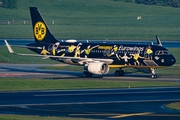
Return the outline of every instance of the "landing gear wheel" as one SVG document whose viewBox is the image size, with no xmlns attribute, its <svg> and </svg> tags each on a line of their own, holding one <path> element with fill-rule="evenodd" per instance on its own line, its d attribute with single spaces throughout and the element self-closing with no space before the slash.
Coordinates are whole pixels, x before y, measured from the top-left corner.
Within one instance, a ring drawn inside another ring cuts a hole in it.
<svg viewBox="0 0 180 120">
<path fill-rule="evenodd" d="M 119 70 L 116 70 L 114 74 L 116 75 L 114 76 L 119 76 L 120 73 Z"/>
<path fill-rule="evenodd" d="M 116 70 L 114 74 L 116 75 L 114 76 L 124 76 L 124 71 L 122 70 Z"/>
<path fill-rule="evenodd" d="M 155 79 L 157 78 L 157 74 L 152 74 L 152 78 Z"/>
<path fill-rule="evenodd" d="M 152 75 L 152 79 L 156 79 L 157 78 L 156 69 L 155 68 L 151 68 Z"/>
<path fill-rule="evenodd" d="M 84 78 L 90 77 L 88 78 L 92 77 L 92 73 L 88 72 L 89 71 L 84 71 L 82 75 L 83 75 Z"/>
</svg>

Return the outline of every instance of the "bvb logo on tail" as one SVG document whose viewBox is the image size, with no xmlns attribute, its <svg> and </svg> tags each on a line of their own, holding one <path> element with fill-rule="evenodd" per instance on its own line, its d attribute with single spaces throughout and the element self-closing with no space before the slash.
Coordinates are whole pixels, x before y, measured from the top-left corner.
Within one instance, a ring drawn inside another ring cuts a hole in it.
<svg viewBox="0 0 180 120">
<path fill-rule="evenodd" d="M 46 35 L 46 27 L 44 23 L 42 22 L 37 22 L 34 27 L 34 34 L 37 40 L 42 41 Z"/>
</svg>

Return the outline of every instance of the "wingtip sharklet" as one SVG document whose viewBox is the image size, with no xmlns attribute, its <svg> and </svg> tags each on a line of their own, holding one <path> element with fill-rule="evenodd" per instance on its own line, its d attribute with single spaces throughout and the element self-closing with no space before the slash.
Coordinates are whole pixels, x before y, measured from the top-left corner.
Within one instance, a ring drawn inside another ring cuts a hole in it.
<svg viewBox="0 0 180 120">
<path fill-rule="evenodd" d="M 158 46 L 162 46 L 162 44 L 158 36 L 156 34 L 156 38 Z"/>
<path fill-rule="evenodd" d="M 13 54 L 14 52 L 10 45 L 9 44 L 5 39 L 4 41 L 10 53 Z"/>
</svg>

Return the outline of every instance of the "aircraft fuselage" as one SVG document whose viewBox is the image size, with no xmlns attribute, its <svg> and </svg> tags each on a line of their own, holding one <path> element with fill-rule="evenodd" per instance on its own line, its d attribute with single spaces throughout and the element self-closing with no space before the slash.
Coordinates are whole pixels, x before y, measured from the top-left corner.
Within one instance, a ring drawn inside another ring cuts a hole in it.
<svg viewBox="0 0 180 120">
<path fill-rule="evenodd" d="M 58 43 L 44 44 L 31 44 L 28 46 L 33 46 L 35 45 L 39 47 L 43 47 L 43 45 L 48 52 L 50 52 L 48 54 L 59 56 L 66 56 L 78 58 L 79 57 L 92 58 L 109 59 L 113 59 L 113 64 L 112 62 L 109 66 L 112 68 L 119 68 L 123 66 L 121 65 L 132 66 L 136 66 L 147 67 L 151 66 L 154 68 L 169 66 L 173 65 L 176 61 L 173 55 L 165 48 L 161 46 L 152 45 L 130 44 L 116 44 L 98 43 L 100 44 L 94 43 L 86 43 L 84 42 L 80 43 L 76 42 L 74 43 L 60 42 L 56 42 Z M 60 60 L 62 62 L 67 62 L 70 64 L 79 64 L 75 62 L 77 61 L 72 61 L 68 60 L 64 61 Z M 39 54 L 43 51 L 35 49 L 37 50 L 31 49 L 34 51 Z M 59 59 L 54 59 L 57 60 Z"/>
</svg>

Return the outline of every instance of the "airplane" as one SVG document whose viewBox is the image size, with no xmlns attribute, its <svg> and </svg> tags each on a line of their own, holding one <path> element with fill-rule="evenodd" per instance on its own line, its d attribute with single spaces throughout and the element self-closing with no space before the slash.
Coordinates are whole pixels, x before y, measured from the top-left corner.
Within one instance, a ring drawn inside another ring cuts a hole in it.
<svg viewBox="0 0 180 120">
<path fill-rule="evenodd" d="M 31 17 L 35 43 L 28 44 L 26 47 L 37 54 L 27 54 L 14 52 L 14 51 L 9 43 L 5 39 L 5 43 L 10 53 L 18 55 L 26 56 L 30 56 L 41 57 L 44 59 L 50 58 L 50 59 L 69 64 L 76 65 L 84 66 L 83 77 L 92 77 L 92 75 L 106 75 L 109 71 L 110 68 L 114 68 L 119 69 L 114 72 L 115 76 L 124 76 L 124 72 L 122 69 L 127 67 L 142 70 L 150 71 L 152 74 L 152 78 L 157 78 L 156 69 L 171 66 L 177 62 L 175 58 L 166 48 L 162 46 L 160 39 L 156 35 L 157 45 L 151 44 L 152 45 L 131 44 L 99 43 L 79 42 L 73 39 L 67 40 L 63 42 L 58 41 L 52 34 L 46 23 L 40 13 L 37 7 L 30 7 L 30 13 Z"/>
</svg>

